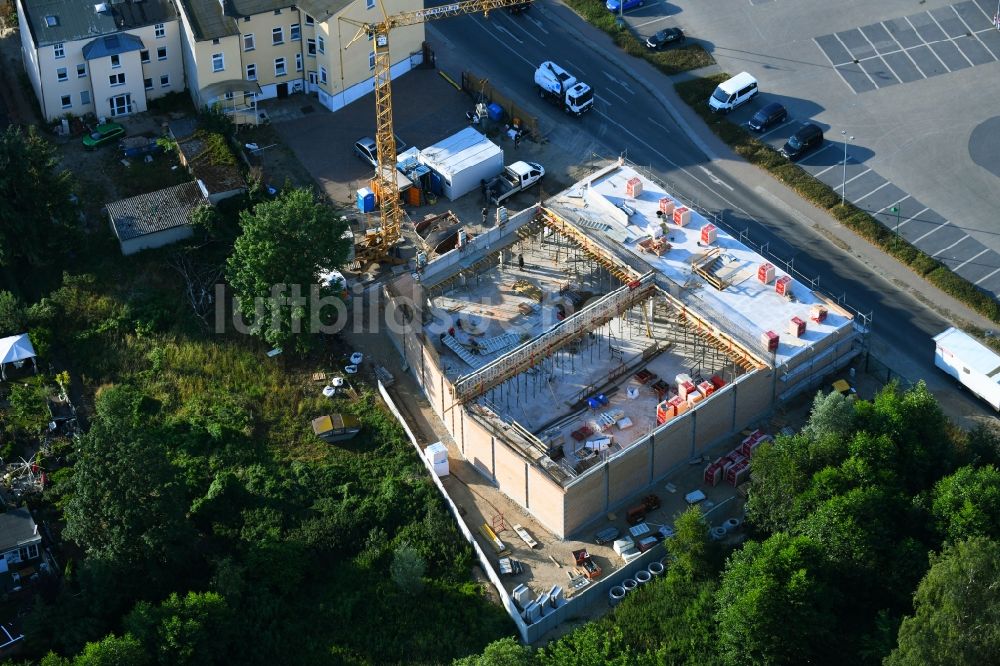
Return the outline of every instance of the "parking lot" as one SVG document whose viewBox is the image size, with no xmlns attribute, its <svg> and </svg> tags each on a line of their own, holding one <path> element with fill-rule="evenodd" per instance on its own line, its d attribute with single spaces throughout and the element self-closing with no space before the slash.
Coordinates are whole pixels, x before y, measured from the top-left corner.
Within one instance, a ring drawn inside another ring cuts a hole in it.
<svg viewBox="0 0 1000 666">
<path fill-rule="evenodd" d="M 755 110 L 774 100 L 789 109 L 789 121 L 763 137 L 777 148 L 804 121 L 813 121 L 825 131 L 826 145 L 802 161 L 803 167 L 879 219 L 910 242 L 983 289 L 1000 295 L 1000 229 L 995 211 L 1000 204 L 1000 121 L 995 110 L 1000 104 L 1000 88 L 994 84 L 1000 69 L 1000 32 L 990 23 L 997 9 L 995 0 L 929 1 L 917 5 L 899 0 L 851 4 L 848 11 L 831 12 L 829 3 L 816 0 L 723 0 L 712 4 L 683 0 L 674 3 L 652 2 L 625 14 L 630 27 L 642 36 L 675 24 L 683 28 L 689 39 L 703 44 L 728 73 L 748 71 L 758 79 L 762 95 L 730 118 L 744 123 Z"/>
</svg>

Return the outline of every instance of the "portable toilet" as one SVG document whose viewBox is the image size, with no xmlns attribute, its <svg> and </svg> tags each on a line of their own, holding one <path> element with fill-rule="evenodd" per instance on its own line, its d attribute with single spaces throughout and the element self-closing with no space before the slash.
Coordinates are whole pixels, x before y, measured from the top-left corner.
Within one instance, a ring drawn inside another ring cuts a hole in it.
<svg viewBox="0 0 1000 666">
<path fill-rule="evenodd" d="M 374 192 L 368 187 L 358 189 L 356 194 L 357 198 L 357 207 L 360 213 L 372 213 L 375 209 L 375 197 Z"/>
</svg>

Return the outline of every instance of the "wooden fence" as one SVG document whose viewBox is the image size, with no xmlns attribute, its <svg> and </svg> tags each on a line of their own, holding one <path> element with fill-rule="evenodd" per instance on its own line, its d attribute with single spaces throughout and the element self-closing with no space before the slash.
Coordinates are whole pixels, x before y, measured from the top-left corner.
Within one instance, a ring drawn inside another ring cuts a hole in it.
<svg viewBox="0 0 1000 666">
<path fill-rule="evenodd" d="M 539 129 L 537 117 L 530 114 L 502 93 L 487 79 L 482 78 L 470 71 L 463 71 L 461 77 L 462 90 L 469 94 L 476 102 L 480 101 L 480 95 L 487 104 L 496 103 L 504 109 L 507 119 L 517 118 L 521 120 L 521 125 L 531 140 L 538 142 L 542 141 L 543 137 Z"/>
</svg>

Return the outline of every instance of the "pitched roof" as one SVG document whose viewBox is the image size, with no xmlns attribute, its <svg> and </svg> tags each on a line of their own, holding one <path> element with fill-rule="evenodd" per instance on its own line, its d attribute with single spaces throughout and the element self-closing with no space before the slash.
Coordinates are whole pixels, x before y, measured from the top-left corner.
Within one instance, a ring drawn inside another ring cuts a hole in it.
<svg viewBox="0 0 1000 666">
<path fill-rule="evenodd" d="M 26 16 L 29 29 L 36 47 L 98 37 L 154 24 L 168 22 L 177 19 L 177 13 L 170 0 L 84 0 L 20 0 Z"/>
<path fill-rule="evenodd" d="M 327 20 L 351 4 L 355 0 L 299 0 L 297 6 L 316 20 L 322 22 Z"/>
<path fill-rule="evenodd" d="M 197 40 L 202 41 L 220 38 L 239 34 L 237 20 L 241 18 L 288 8 L 296 5 L 288 0 L 181 0 Z"/>
<path fill-rule="evenodd" d="M 42 538 L 38 535 L 36 525 L 27 508 L 10 509 L 5 513 L 0 514 L 0 552 L 4 552 L 28 543 L 37 542 Z"/>
<path fill-rule="evenodd" d="M 89 42 L 82 49 L 83 55 L 86 61 L 133 51 L 139 51 L 145 48 L 143 42 L 139 37 L 125 33 L 100 37 Z"/>
<path fill-rule="evenodd" d="M 207 202 L 197 181 L 193 181 L 176 186 L 107 204 L 107 211 L 119 239 L 123 241 L 188 224 L 190 214 L 198 205 Z"/>
</svg>

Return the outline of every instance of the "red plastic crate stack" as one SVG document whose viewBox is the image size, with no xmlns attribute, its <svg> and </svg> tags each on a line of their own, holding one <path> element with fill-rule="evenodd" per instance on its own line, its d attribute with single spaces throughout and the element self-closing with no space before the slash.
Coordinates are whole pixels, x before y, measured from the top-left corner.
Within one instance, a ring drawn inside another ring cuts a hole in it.
<svg viewBox="0 0 1000 666">
<path fill-rule="evenodd" d="M 741 441 L 740 445 L 728 454 L 707 465 L 704 471 L 704 482 L 713 487 L 717 485 L 720 480 L 724 479 L 734 487 L 746 480 L 750 471 L 750 460 L 757 447 L 761 444 L 773 438 L 758 429 Z"/>
<path fill-rule="evenodd" d="M 626 195 L 632 198 L 636 198 L 640 196 L 642 192 L 642 181 L 638 177 L 634 177 L 626 182 Z"/>
<path fill-rule="evenodd" d="M 710 223 L 701 228 L 700 237 L 701 243 L 706 244 L 710 244 L 715 242 L 717 238 L 717 227 Z"/>
<path fill-rule="evenodd" d="M 727 384 L 721 377 L 717 375 L 713 375 L 710 379 L 710 381 L 716 390 L 720 389 Z"/>
<path fill-rule="evenodd" d="M 744 482 L 749 475 L 750 469 L 750 459 L 744 459 L 739 462 L 733 464 L 726 469 L 726 481 L 735 487 Z"/>
<path fill-rule="evenodd" d="M 775 290 L 778 295 L 783 296 L 787 296 L 791 294 L 792 288 L 792 278 L 788 276 L 782 276 L 775 281 Z"/>
<path fill-rule="evenodd" d="M 674 201 L 668 197 L 664 197 L 659 200 L 659 210 L 663 216 L 672 216 L 674 210 L 676 205 Z"/>
<path fill-rule="evenodd" d="M 705 469 L 704 474 L 704 482 L 710 486 L 715 487 L 721 479 L 722 475 L 722 470 L 721 459 L 719 459 L 714 462 L 709 464 Z"/>
<path fill-rule="evenodd" d="M 758 446 L 764 442 L 773 440 L 771 436 L 758 429 L 753 432 L 743 440 L 737 450 L 747 457 L 751 457 Z"/>
</svg>

